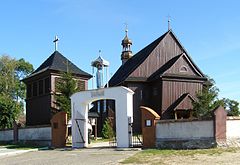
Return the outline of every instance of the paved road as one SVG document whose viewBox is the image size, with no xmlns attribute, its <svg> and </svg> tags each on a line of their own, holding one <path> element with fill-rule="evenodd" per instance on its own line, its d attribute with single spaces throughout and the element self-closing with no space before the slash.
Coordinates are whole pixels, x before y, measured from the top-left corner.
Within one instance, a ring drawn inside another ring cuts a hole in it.
<svg viewBox="0 0 240 165">
<path fill-rule="evenodd" d="M 63 149 L 53 150 L 35 151 L 12 156 L 0 157 L 0 165 L 34 165 L 68 165 L 97 165 L 108 164 L 110 165 L 117 164 L 122 160 L 123 160 L 132 155 L 137 153 L 139 151 L 118 151 L 113 148 L 104 148 L 100 147 L 102 148 L 95 148 L 81 149 L 75 150 L 67 149 L 69 150 Z"/>
</svg>

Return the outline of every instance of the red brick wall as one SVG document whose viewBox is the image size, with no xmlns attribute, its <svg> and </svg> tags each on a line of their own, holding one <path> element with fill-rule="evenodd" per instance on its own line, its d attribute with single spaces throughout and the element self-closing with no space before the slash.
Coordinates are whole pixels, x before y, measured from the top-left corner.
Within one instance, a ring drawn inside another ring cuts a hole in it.
<svg viewBox="0 0 240 165">
<path fill-rule="evenodd" d="M 215 139 L 217 142 L 220 141 L 226 141 L 226 124 L 227 114 L 225 110 L 222 106 L 220 106 L 214 110 L 214 123 L 215 129 L 214 131 Z"/>
</svg>

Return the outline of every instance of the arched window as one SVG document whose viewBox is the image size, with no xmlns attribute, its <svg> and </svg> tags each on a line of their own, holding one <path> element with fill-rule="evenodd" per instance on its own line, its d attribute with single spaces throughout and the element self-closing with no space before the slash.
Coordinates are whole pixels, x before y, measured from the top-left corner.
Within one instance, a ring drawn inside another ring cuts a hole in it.
<svg viewBox="0 0 240 165">
<path fill-rule="evenodd" d="M 183 64 L 180 68 L 180 72 L 188 72 L 188 68 L 184 65 Z"/>
</svg>

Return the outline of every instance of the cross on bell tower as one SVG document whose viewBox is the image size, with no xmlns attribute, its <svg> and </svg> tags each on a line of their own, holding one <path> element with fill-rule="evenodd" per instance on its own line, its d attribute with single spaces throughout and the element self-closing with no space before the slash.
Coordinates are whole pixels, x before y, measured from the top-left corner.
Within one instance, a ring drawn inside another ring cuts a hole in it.
<svg viewBox="0 0 240 165">
<path fill-rule="evenodd" d="M 55 46 L 55 51 L 57 51 L 59 39 L 58 36 L 55 36 L 55 38 L 53 42 L 54 42 Z"/>
</svg>

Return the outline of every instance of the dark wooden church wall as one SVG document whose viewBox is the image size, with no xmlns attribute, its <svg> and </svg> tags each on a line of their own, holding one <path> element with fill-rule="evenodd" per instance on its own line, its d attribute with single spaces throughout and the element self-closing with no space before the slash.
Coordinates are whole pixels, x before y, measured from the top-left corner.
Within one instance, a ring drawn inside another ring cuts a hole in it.
<svg viewBox="0 0 240 165">
<path fill-rule="evenodd" d="M 127 85 L 126 86 L 131 89 L 134 93 L 133 98 L 133 124 L 134 132 L 140 133 L 141 131 L 141 117 L 140 106 L 143 105 L 147 105 L 149 101 L 148 99 L 149 94 L 145 92 L 149 92 L 146 90 L 148 87 L 141 83 L 136 83 L 130 82 L 132 83 L 127 83 Z"/>
<path fill-rule="evenodd" d="M 174 57 L 182 53 L 183 53 L 183 51 L 177 42 L 173 38 L 171 34 L 168 34 L 153 51 L 145 61 L 128 77 L 148 77 L 161 67 L 161 66 Z"/>
<path fill-rule="evenodd" d="M 162 98 L 162 82 L 159 80 L 156 81 L 150 84 L 150 88 L 151 86 L 150 90 L 151 94 L 149 95 L 151 96 L 149 100 L 149 104 L 148 107 L 152 108 L 152 109 L 160 115 L 161 115 Z"/>
<path fill-rule="evenodd" d="M 202 89 L 202 85 L 200 82 L 176 81 L 163 81 L 163 86 L 162 88 L 163 92 L 162 103 L 162 113 L 172 104 L 183 94 L 185 93 L 189 93 L 194 97 L 196 96 L 196 92 L 201 90 Z"/>
<path fill-rule="evenodd" d="M 26 111 L 26 125 L 30 126 L 33 125 L 41 125 L 50 124 L 51 114 L 51 96 L 49 95 L 44 95 L 46 96 L 42 96 L 30 99 L 26 101 L 26 109 L 29 111 Z"/>
</svg>

